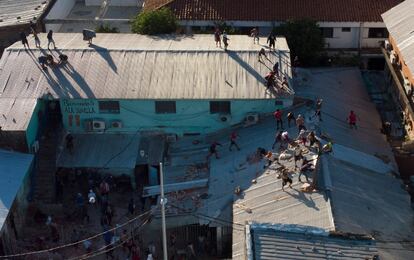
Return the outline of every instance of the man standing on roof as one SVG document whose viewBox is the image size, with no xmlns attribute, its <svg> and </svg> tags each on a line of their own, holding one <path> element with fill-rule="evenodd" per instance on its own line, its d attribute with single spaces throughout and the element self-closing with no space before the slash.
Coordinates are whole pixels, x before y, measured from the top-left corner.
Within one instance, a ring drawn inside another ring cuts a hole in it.
<svg viewBox="0 0 414 260">
<path fill-rule="evenodd" d="M 279 62 L 276 62 L 273 67 L 273 71 L 278 79 L 279 77 Z"/>
<path fill-rule="evenodd" d="M 240 151 L 240 147 L 239 146 L 236 142 L 237 138 L 240 137 L 237 133 L 236 131 L 233 131 L 230 136 L 230 142 L 229 151 L 232 151 L 232 147 L 234 146 L 236 147 L 238 151 Z"/>
<path fill-rule="evenodd" d="M 255 45 L 257 39 L 257 44 L 259 44 L 259 31 L 258 27 L 254 27 L 250 32 L 252 37 L 253 37 L 254 43 Z"/>
<path fill-rule="evenodd" d="M 50 49 L 50 44 L 53 43 L 54 49 L 56 49 L 55 42 L 53 38 L 53 31 L 51 30 L 50 29 L 47 35 L 48 43 L 48 49 Z"/>
<path fill-rule="evenodd" d="M 228 48 L 229 42 L 228 44 L 229 39 L 227 35 L 226 31 L 223 31 L 223 38 L 224 50 L 227 51 L 227 46 Z"/>
<path fill-rule="evenodd" d="M 221 144 L 215 141 L 210 145 L 209 150 L 209 154 L 207 155 L 207 159 L 208 161 L 210 157 L 214 154 L 217 160 L 218 158 L 219 160 L 219 156 L 217 150 L 217 146 L 222 146 Z"/>
<path fill-rule="evenodd" d="M 30 48 L 28 42 L 27 37 L 25 32 L 21 32 L 20 35 L 21 40 L 23 45 L 24 45 L 25 49 L 27 46 L 28 50 Z"/>
<path fill-rule="evenodd" d="M 275 50 L 275 46 L 276 38 L 273 33 L 270 33 L 267 39 L 267 43 L 269 44 L 269 48 L 271 51 L 272 47 L 274 51 Z"/>
<path fill-rule="evenodd" d="M 302 129 L 306 130 L 305 123 L 303 116 L 300 114 L 299 114 L 296 120 L 296 124 L 298 128 L 299 133 Z"/>
<path fill-rule="evenodd" d="M 288 173 L 288 171 L 285 167 L 284 169 L 282 169 L 281 177 L 282 181 L 282 191 L 284 191 L 284 186 L 289 183 L 289 188 L 292 188 L 292 184 L 293 182 Z"/>
<path fill-rule="evenodd" d="M 278 109 L 274 112 L 274 116 L 276 121 L 277 127 L 277 131 L 279 128 L 282 129 L 283 129 L 282 113 L 279 109 Z M 280 124 L 280 127 L 279 126 Z"/>
<path fill-rule="evenodd" d="M 353 110 L 351 110 L 349 115 L 348 116 L 348 122 L 351 129 L 353 128 L 357 129 L 356 123 L 357 119 L 357 115 L 355 114 Z"/>
<path fill-rule="evenodd" d="M 261 62 L 262 62 L 262 57 L 263 55 L 265 59 L 268 59 L 266 53 L 265 54 L 265 49 L 263 48 L 262 47 L 258 54 L 258 61 Z"/>
<path fill-rule="evenodd" d="M 301 182 L 302 182 L 301 177 L 303 174 L 305 177 L 307 182 L 309 182 L 309 177 L 308 179 L 307 173 L 314 170 L 314 168 L 312 162 L 307 160 L 306 158 L 303 158 L 302 164 L 300 168 L 300 172 L 298 177 L 298 181 Z"/>
<path fill-rule="evenodd" d="M 275 136 L 274 143 L 272 145 L 272 150 L 274 150 L 276 143 L 281 142 L 282 140 L 282 132 L 280 131 L 278 131 Z"/>
<path fill-rule="evenodd" d="M 295 117 L 293 112 L 290 112 L 287 114 L 288 126 L 290 128 L 291 121 L 295 121 Z"/>
<path fill-rule="evenodd" d="M 214 37 L 216 45 L 216 47 L 220 47 L 221 49 L 221 33 L 219 29 L 220 28 L 216 28 L 215 32 L 214 33 Z"/>
</svg>

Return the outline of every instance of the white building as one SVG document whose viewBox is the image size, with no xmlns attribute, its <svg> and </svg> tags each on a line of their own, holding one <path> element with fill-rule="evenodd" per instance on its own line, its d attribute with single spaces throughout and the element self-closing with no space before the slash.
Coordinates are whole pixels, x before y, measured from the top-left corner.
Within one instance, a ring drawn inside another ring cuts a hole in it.
<svg viewBox="0 0 414 260">
<path fill-rule="evenodd" d="M 56 32 L 81 32 L 84 28 L 95 30 L 97 26 L 104 24 L 116 29 L 120 32 L 125 33 L 131 32 L 129 21 L 140 12 L 143 4 L 143 0 L 113 0 L 109 1 L 97 0 L 57 0 L 53 7 L 44 20 L 46 31 L 50 30 L 50 29 Z"/>
<path fill-rule="evenodd" d="M 164 7 L 170 8 L 177 15 L 181 25 L 187 27 L 187 30 L 203 30 L 224 22 L 229 25 L 247 33 L 252 27 L 259 27 L 261 34 L 265 35 L 270 32 L 272 28 L 288 20 L 308 18 L 318 21 L 326 41 L 326 49 L 342 49 L 355 50 L 378 47 L 380 42 L 389 37 L 381 17 L 382 13 L 403 1 L 401 0 L 314 0 L 310 1 L 302 0 L 277 1 L 261 0 L 196 1 L 170 0 L 146 0 L 144 4 L 144 10 L 152 10 Z"/>
</svg>

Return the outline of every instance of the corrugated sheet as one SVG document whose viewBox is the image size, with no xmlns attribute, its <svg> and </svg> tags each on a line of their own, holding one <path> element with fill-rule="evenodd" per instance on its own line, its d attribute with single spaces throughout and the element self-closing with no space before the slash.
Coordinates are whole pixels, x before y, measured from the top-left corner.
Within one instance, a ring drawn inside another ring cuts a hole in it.
<svg viewBox="0 0 414 260">
<path fill-rule="evenodd" d="M 414 0 L 407 0 L 381 15 L 391 36 L 394 38 L 406 64 L 412 73 L 414 73 L 414 14 L 413 16 L 414 8 Z"/>
<path fill-rule="evenodd" d="M 33 155 L 0 150 L 0 231 L 6 219 L 9 211 L 15 198 L 17 193 L 22 185 L 22 181 L 29 170 L 33 159 Z"/>
<path fill-rule="evenodd" d="M 9 26 L 29 23 L 30 20 L 37 19 L 39 18 L 49 4 L 50 0 L 0 0 L 0 27 L 5 26 Z"/>
<path fill-rule="evenodd" d="M 302 184 L 298 182 L 296 173 L 292 179 L 294 189 L 291 189 L 286 186 L 284 191 L 281 190 L 282 186 L 282 180 L 277 178 L 278 171 L 269 169 L 256 179 L 258 183 L 250 185 L 252 186 L 244 191 L 243 197 L 236 200 L 233 204 L 233 222 L 241 224 L 245 224 L 249 222 L 273 224 L 291 224 L 318 228 L 329 231 L 334 229 L 333 222 L 330 211 L 331 211 L 325 192 L 320 192 L 306 193 L 299 191 Z M 233 259 L 244 259 L 245 255 L 245 240 L 244 231 L 239 228 L 233 230 Z M 245 210 L 245 208 L 251 209 L 251 213 Z"/>
<path fill-rule="evenodd" d="M 253 247 L 254 245 L 253 253 L 256 260 L 285 260 L 292 259 L 296 260 L 321 259 L 359 259 L 363 260 L 368 259 L 373 259 L 373 256 L 378 254 L 374 241 L 368 240 L 354 240 L 304 234 L 284 232 L 280 232 L 270 229 L 256 229 L 252 231 Z"/>
<path fill-rule="evenodd" d="M 333 188 L 331 193 L 333 213 L 337 230 L 350 233 L 367 234 L 373 235 L 377 239 L 384 240 L 407 241 L 414 241 L 414 229 L 412 223 L 414 217 L 414 213 L 410 206 L 410 196 L 402 187 L 403 183 L 398 179 L 394 178 L 391 174 L 381 174 L 359 167 L 345 163 L 330 157 L 329 162 L 330 176 Z M 411 243 L 411 249 L 414 249 L 414 243 Z"/>
<path fill-rule="evenodd" d="M 37 100 L 29 98 L 18 99 L 10 98 L 0 98 L 0 125 L 3 131 L 10 131 L 8 130 L 17 131 L 22 131 L 26 130 L 32 116 Z"/>
<path fill-rule="evenodd" d="M 74 145 L 73 154 L 70 154 L 66 148 L 64 143 L 62 143 L 62 150 L 58 156 L 57 163 L 57 167 L 76 168 L 81 168 L 85 167 L 96 168 L 134 169 L 137 161 L 139 141 L 140 137 L 138 134 L 73 134 L 74 138 Z"/>
<path fill-rule="evenodd" d="M 275 55 L 269 54 L 270 60 L 265 64 L 257 62 L 257 54 L 262 45 L 253 45 L 251 38 L 244 36 L 230 36 L 230 53 L 215 47 L 212 35 L 200 35 L 188 37 L 151 37 L 128 34 L 120 34 L 98 35 L 91 48 L 84 42 L 81 34 L 56 34 L 55 39 L 57 45 L 60 49 L 51 52 L 57 60 L 60 51 L 68 55 L 69 64 L 42 71 L 36 59 L 42 54 L 40 50 L 25 51 L 19 42 L 7 49 L 0 64 L 0 82 L 6 82 L 0 91 L 1 97 L 16 98 L 37 98 L 49 92 L 56 98 L 121 98 L 130 99 L 266 99 L 275 98 L 276 93 L 267 91 L 264 82 L 264 77 L 277 59 Z M 285 38 L 278 38 L 278 45 L 281 55 L 280 70 L 290 78 L 290 57 Z M 45 34 L 40 38 L 46 48 Z M 35 46 L 31 39 L 30 44 Z"/>
</svg>

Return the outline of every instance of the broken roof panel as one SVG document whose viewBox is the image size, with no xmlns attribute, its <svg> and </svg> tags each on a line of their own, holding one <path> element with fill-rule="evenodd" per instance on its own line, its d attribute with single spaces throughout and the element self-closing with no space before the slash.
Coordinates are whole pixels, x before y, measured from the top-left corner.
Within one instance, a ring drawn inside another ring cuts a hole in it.
<svg viewBox="0 0 414 260">
<path fill-rule="evenodd" d="M 282 192 L 282 180 L 277 177 L 278 171 L 273 169 L 269 169 L 256 179 L 257 183 L 253 184 L 248 188 L 244 190 L 242 198 L 237 198 L 233 204 L 233 220 L 236 224 L 243 225 L 249 222 L 272 224 L 290 224 L 300 226 L 306 226 L 321 230 L 329 231 L 334 229 L 334 225 L 331 213 L 331 206 L 327 196 L 324 191 L 309 193 L 305 193 L 299 190 L 302 183 L 299 183 L 296 177 L 292 178 L 293 182 L 293 190 L 287 187 Z M 245 238 L 244 231 L 236 228 L 233 231 L 233 259 L 244 259 L 245 253 L 244 247 L 245 245 Z M 276 167 L 275 163 L 270 167 Z"/>
<path fill-rule="evenodd" d="M 0 27 L 6 26 L 10 26 L 29 23 L 30 20 L 38 19 L 43 13 L 51 1 L 49 0 L 0 0 Z"/>
<path fill-rule="evenodd" d="M 43 54 L 41 50 L 25 51 L 20 42 L 16 43 L 7 49 L 0 64 L 0 82 L 6 82 L 0 94 L 2 98 L 38 98 L 49 92 L 56 98 L 94 98 L 101 99 L 108 98 L 131 99 L 272 99 L 276 97 L 292 97 L 287 93 L 277 94 L 266 90 L 264 77 L 272 67 L 274 62 L 279 61 L 280 71 L 287 77 L 291 78 L 289 50 L 285 38 L 278 38 L 277 43 L 278 52 L 269 55 L 270 60 L 263 63 L 257 62 L 257 54 L 261 46 L 254 44 L 247 36 L 231 35 L 231 51 L 225 52 L 221 48 L 216 48 L 211 35 L 150 37 L 132 34 L 100 34 L 90 47 L 82 40 L 82 34 L 55 34 L 54 38 L 59 49 L 51 52 L 57 60 L 60 53 L 67 54 L 69 62 L 67 65 L 42 70 L 36 58 Z M 43 33 L 41 39 L 45 50 L 47 41 Z M 33 38 L 29 43 L 34 46 Z"/>
</svg>

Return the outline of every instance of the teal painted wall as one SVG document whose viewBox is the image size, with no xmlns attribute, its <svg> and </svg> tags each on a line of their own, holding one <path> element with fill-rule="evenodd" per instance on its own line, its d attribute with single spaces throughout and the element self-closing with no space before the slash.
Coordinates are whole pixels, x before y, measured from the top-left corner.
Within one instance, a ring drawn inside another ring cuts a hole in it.
<svg viewBox="0 0 414 260">
<path fill-rule="evenodd" d="M 35 108 L 28 125 L 26 132 L 26 140 L 28 147 L 28 148 L 31 153 L 31 147 L 34 142 L 36 139 L 39 129 L 39 119 L 38 114 L 39 110 L 45 111 L 44 110 L 44 103 L 45 102 L 38 98 Z"/>
<path fill-rule="evenodd" d="M 176 114 L 155 114 L 155 102 L 151 100 L 120 100 L 120 114 L 111 114 L 99 113 L 98 100 L 93 100 L 71 99 L 69 100 L 60 100 L 64 128 L 74 132 L 84 132 L 84 120 L 93 119 L 100 119 L 105 120 L 107 127 L 107 132 L 133 132 L 139 130 L 161 130 L 168 133 L 174 133 L 181 135 L 184 133 L 207 133 L 216 131 L 225 128 L 243 121 L 247 113 L 252 112 L 265 113 L 272 112 L 276 109 L 292 105 L 292 99 L 283 100 L 283 105 L 276 105 L 274 100 L 241 100 L 231 101 L 231 119 L 226 122 L 221 122 L 219 114 L 210 114 L 210 105 L 209 100 L 180 100 L 176 101 Z M 123 129 L 112 129 L 108 128 L 111 121 L 120 119 L 123 124 Z M 69 117 L 72 117 L 72 124 L 70 124 Z"/>
</svg>

